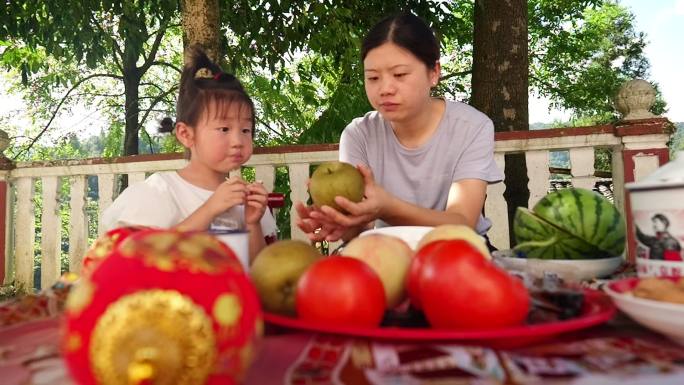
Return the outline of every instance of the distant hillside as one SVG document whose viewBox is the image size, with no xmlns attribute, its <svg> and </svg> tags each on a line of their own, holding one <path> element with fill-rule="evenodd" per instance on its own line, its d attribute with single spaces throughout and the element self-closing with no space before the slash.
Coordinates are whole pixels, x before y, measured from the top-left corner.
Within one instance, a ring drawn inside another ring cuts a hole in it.
<svg viewBox="0 0 684 385">
<path fill-rule="evenodd" d="M 530 130 L 536 130 L 541 129 L 552 128 L 556 125 L 553 123 L 545 123 L 538 122 L 534 123 L 531 123 L 529 126 Z"/>
</svg>

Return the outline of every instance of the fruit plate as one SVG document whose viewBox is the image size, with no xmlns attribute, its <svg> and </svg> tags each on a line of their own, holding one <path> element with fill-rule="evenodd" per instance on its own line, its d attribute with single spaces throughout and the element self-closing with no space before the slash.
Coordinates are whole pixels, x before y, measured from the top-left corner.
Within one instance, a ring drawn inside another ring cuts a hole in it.
<svg viewBox="0 0 684 385">
<path fill-rule="evenodd" d="M 617 310 L 611 299 L 600 291 L 584 289 L 584 303 L 580 315 L 572 319 L 486 330 L 451 330 L 410 327 L 386 327 L 364 328 L 336 326 L 302 320 L 290 317 L 268 313 L 264 314 L 264 320 L 268 323 L 283 327 L 307 331 L 362 337 L 385 340 L 408 341 L 457 341 L 465 343 L 504 348 L 523 346 L 541 341 L 563 333 L 584 329 L 603 323 L 611 319 Z"/>
<path fill-rule="evenodd" d="M 533 273 L 536 271 L 541 272 L 550 272 L 555 273 L 563 278 L 571 280 L 589 280 L 595 278 L 600 278 L 608 276 L 616 271 L 624 262 L 624 258 L 620 256 L 609 258 L 574 260 L 567 260 L 537 259 L 516 257 L 512 250 L 500 250 L 492 253 L 495 262 L 505 269 L 508 270 L 527 271 Z"/>
<path fill-rule="evenodd" d="M 619 309 L 640 324 L 644 326 L 667 336 L 678 343 L 684 345 L 684 304 L 679 304 L 636 297 L 630 292 L 636 287 L 639 282 L 640 278 L 628 278 L 609 283 L 608 285 L 604 286 L 604 291 L 612 298 Z M 678 279 L 671 277 L 663 277 L 659 279 Z"/>
</svg>

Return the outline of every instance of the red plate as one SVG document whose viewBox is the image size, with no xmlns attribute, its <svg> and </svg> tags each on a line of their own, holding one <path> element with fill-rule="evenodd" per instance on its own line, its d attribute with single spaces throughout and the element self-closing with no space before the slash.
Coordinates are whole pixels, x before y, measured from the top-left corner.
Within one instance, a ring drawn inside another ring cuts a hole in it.
<svg viewBox="0 0 684 385">
<path fill-rule="evenodd" d="M 269 323 L 280 326 L 308 331 L 346 335 L 358 337 L 367 337 L 375 339 L 394 340 L 430 341 L 437 340 L 464 341 L 481 345 L 504 347 L 520 346 L 542 340 L 563 333 L 588 328 L 605 322 L 611 319 L 617 310 L 609 297 L 601 292 L 587 289 L 584 293 L 585 299 L 581 315 L 572 319 L 539 324 L 523 325 L 497 329 L 468 331 L 421 328 L 386 327 L 366 328 L 333 326 L 269 313 L 264 313 L 264 320 Z"/>
</svg>

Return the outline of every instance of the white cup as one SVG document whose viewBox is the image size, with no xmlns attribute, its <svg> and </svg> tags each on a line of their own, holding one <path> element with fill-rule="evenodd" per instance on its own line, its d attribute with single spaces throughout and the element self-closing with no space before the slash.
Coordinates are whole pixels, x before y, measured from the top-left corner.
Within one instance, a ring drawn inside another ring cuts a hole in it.
<svg viewBox="0 0 684 385">
<path fill-rule="evenodd" d="M 215 236 L 232 250 L 238 258 L 246 272 L 249 270 L 249 232 L 238 230 L 210 230 L 209 233 Z"/>
<path fill-rule="evenodd" d="M 637 273 L 638 277 L 659 276 L 669 276 L 680 277 L 684 276 L 684 200 L 680 198 L 684 195 L 684 151 L 679 151 L 675 159 L 660 167 L 650 174 L 639 181 L 626 184 L 631 204 L 633 223 L 632 229 L 636 242 L 636 255 Z"/>
</svg>

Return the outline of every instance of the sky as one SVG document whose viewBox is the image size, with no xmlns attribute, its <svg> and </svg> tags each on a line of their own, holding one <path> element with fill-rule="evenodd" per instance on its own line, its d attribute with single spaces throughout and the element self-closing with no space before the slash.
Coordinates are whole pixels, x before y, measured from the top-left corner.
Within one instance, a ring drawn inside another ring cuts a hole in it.
<svg viewBox="0 0 684 385">
<path fill-rule="evenodd" d="M 664 115 L 674 122 L 684 122 L 684 75 L 681 69 L 684 61 L 684 0 L 619 0 L 622 4 L 630 8 L 635 15 L 635 29 L 645 33 L 648 44 L 644 51 L 651 64 L 650 79 L 658 84 L 669 109 Z M 106 124 L 106 120 L 95 111 L 91 111 L 85 108 L 76 108 L 70 113 L 61 113 L 52 126 L 62 126 L 70 132 L 75 132 L 85 136 L 98 133 Z M 11 125 L 17 127 L 30 122 L 30 116 L 12 113 L 22 110 L 23 103 L 21 99 L 8 93 L 4 84 L 0 80 L 0 117 L 12 116 Z M 550 123 L 556 120 L 568 120 L 569 112 L 549 109 L 548 100 L 535 98 L 530 94 L 529 114 L 531 123 Z M 55 133 L 56 137 L 65 133 Z M 0 126 L 6 123 L 0 122 Z"/>
<path fill-rule="evenodd" d="M 645 54 L 650 63 L 650 80 L 657 83 L 668 106 L 668 110 L 664 115 L 674 122 L 684 122 L 684 73 L 682 69 L 684 62 L 684 0 L 620 0 L 620 3 L 628 7 L 635 16 L 635 29 L 645 33 L 648 44 L 645 49 Z M 534 99 L 530 94 L 529 110 L 530 122 L 542 122 L 547 123 L 557 119 L 567 119 L 570 115 L 563 111 L 554 110 L 548 111 L 548 100 Z"/>
</svg>

